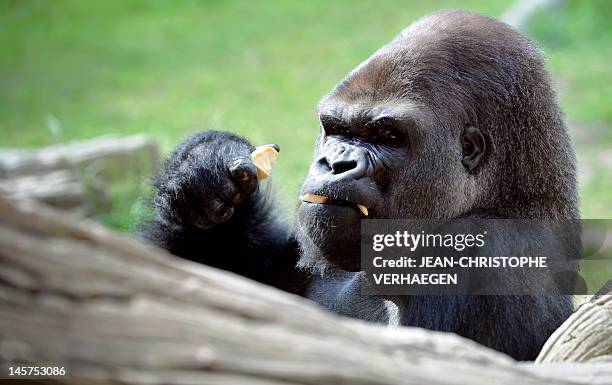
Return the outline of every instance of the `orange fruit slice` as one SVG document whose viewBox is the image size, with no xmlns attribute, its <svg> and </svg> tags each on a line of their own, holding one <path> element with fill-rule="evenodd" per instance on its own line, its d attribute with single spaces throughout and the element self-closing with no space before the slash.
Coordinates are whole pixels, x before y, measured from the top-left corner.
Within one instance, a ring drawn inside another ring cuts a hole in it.
<svg viewBox="0 0 612 385">
<path fill-rule="evenodd" d="M 271 146 L 262 146 L 256 148 L 251 154 L 251 158 L 253 162 L 256 167 L 258 176 L 258 180 L 262 180 L 268 178 L 272 172 L 272 168 L 278 156 L 278 152 Z"/>
</svg>

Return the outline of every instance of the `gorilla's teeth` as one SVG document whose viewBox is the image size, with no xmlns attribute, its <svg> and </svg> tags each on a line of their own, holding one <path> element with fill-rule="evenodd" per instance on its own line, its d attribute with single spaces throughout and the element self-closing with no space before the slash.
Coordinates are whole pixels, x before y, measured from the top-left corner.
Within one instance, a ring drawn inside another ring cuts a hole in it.
<svg viewBox="0 0 612 385">
<path fill-rule="evenodd" d="M 357 208 L 362 212 L 364 216 L 368 216 L 368 208 L 366 206 L 359 204 L 357 204 Z"/>
<path fill-rule="evenodd" d="M 269 145 L 257 147 L 251 154 L 251 158 L 257 170 L 257 176 L 260 181 L 270 176 L 272 171 L 272 167 L 276 160 L 278 156 L 278 151 L 273 147 Z"/>
<path fill-rule="evenodd" d="M 311 203 L 317 203 L 321 204 L 327 202 L 329 198 L 324 196 L 312 194 L 306 194 L 299 197 L 300 200 Z"/>
</svg>

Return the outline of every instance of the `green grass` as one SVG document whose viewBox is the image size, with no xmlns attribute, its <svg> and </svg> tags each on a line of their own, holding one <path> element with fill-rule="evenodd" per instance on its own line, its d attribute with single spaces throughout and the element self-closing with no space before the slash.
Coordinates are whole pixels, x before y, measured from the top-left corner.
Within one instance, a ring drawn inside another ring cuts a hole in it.
<svg viewBox="0 0 612 385">
<path fill-rule="evenodd" d="M 587 218 L 612 218 L 612 22 L 612 2 L 604 0 L 592 1 L 567 1 L 557 8 L 537 14 L 527 31 L 542 47 L 547 55 L 550 70 L 556 82 L 561 103 L 572 131 L 581 167 L 587 170 L 581 181 L 581 199 L 583 216 Z"/>
<path fill-rule="evenodd" d="M 309 164 L 317 131 L 315 106 L 319 98 L 331 89 L 346 73 L 417 18 L 434 10 L 458 7 L 498 16 L 508 7 L 508 1 L 394 1 L 376 2 L 347 0 L 330 2 L 303 1 L 4 1 L 0 3 L 0 146 L 23 147 L 44 145 L 59 141 L 89 138 L 105 134 L 147 133 L 158 139 L 164 154 L 188 135 L 210 127 L 243 134 L 257 144 L 276 142 L 283 148 L 275 172 L 276 185 L 285 206 L 290 207 Z M 573 2 L 555 13 L 540 14 L 529 29 L 549 55 L 552 74 L 563 81 L 560 97 L 570 121 L 601 129 L 597 140 L 578 144 L 579 156 L 587 158 L 610 147 L 612 114 L 610 103 L 610 2 Z M 145 177 L 128 172 L 112 177 L 113 210 L 97 216 L 102 221 L 121 230 L 132 226 L 144 204 L 137 198 L 147 192 Z M 612 217 L 610 170 L 597 168 L 594 173 L 603 176 L 582 187 L 584 216 Z"/>
</svg>

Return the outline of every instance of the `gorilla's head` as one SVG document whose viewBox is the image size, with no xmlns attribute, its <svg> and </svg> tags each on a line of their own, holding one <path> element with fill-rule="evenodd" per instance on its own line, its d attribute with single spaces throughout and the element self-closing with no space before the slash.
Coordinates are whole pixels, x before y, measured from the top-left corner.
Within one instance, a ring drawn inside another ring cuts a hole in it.
<svg viewBox="0 0 612 385">
<path fill-rule="evenodd" d="M 507 218 L 577 217 L 574 156 L 559 109 L 539 52 L 529 40 L 508 26 L 491 18 L 461 11 L 453 11 L 434 14 L 417 21 L 355 69 L 320 102 L 318 109 L 320 128 L 316 156 L 300 193 L 327 196 L 332 204 L 302 203 L 298 212 L 296 230 L 302 251 L 301 265 L 320 268 L 333 267 L 351 271 L 359 270 L 361 212 L 349 201 L 369 207 L 369 218 L 450 218 L 479 215 Z"/>
</svg>

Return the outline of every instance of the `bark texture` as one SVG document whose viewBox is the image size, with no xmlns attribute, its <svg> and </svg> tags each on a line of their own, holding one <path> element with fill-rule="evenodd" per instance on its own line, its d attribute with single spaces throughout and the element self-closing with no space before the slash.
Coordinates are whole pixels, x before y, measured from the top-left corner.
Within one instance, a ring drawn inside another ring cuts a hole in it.
<svg viewBox="0 0 612 385">
<path fill-rule="evenodd" d="M 553 364 L 518 363 L 506 356 L 455 335 L 410 328 L 393 329 L 339 317 L 324 311 L 306 300 L 231 274 L 174 257 L 152 246 L 113 232 L 89 220 L 80 221 L 34 203 L 0 197 L 0 361 L 58 364 L 66 367 L 69 375 L 59 380 L 73 384 L 133 383 L 138 384 L 372 384 L 388 385 L 415 384 L 612 384 L 612 364 L 600 360 L 610 348 L 610 340 L 589 338 L 593 334 L 610 332 L 610 298 L 582 306 L 549 342 L 539 361 Z M 577 322 L 586 334 L 575 334 Z M 607 308 L 598 316 L 593 316 L 597 308 Z M 584 340 L 589 348 L 580 348 Z M 574 339 L 563 337 L 568 332 Z"/>
</svg>

